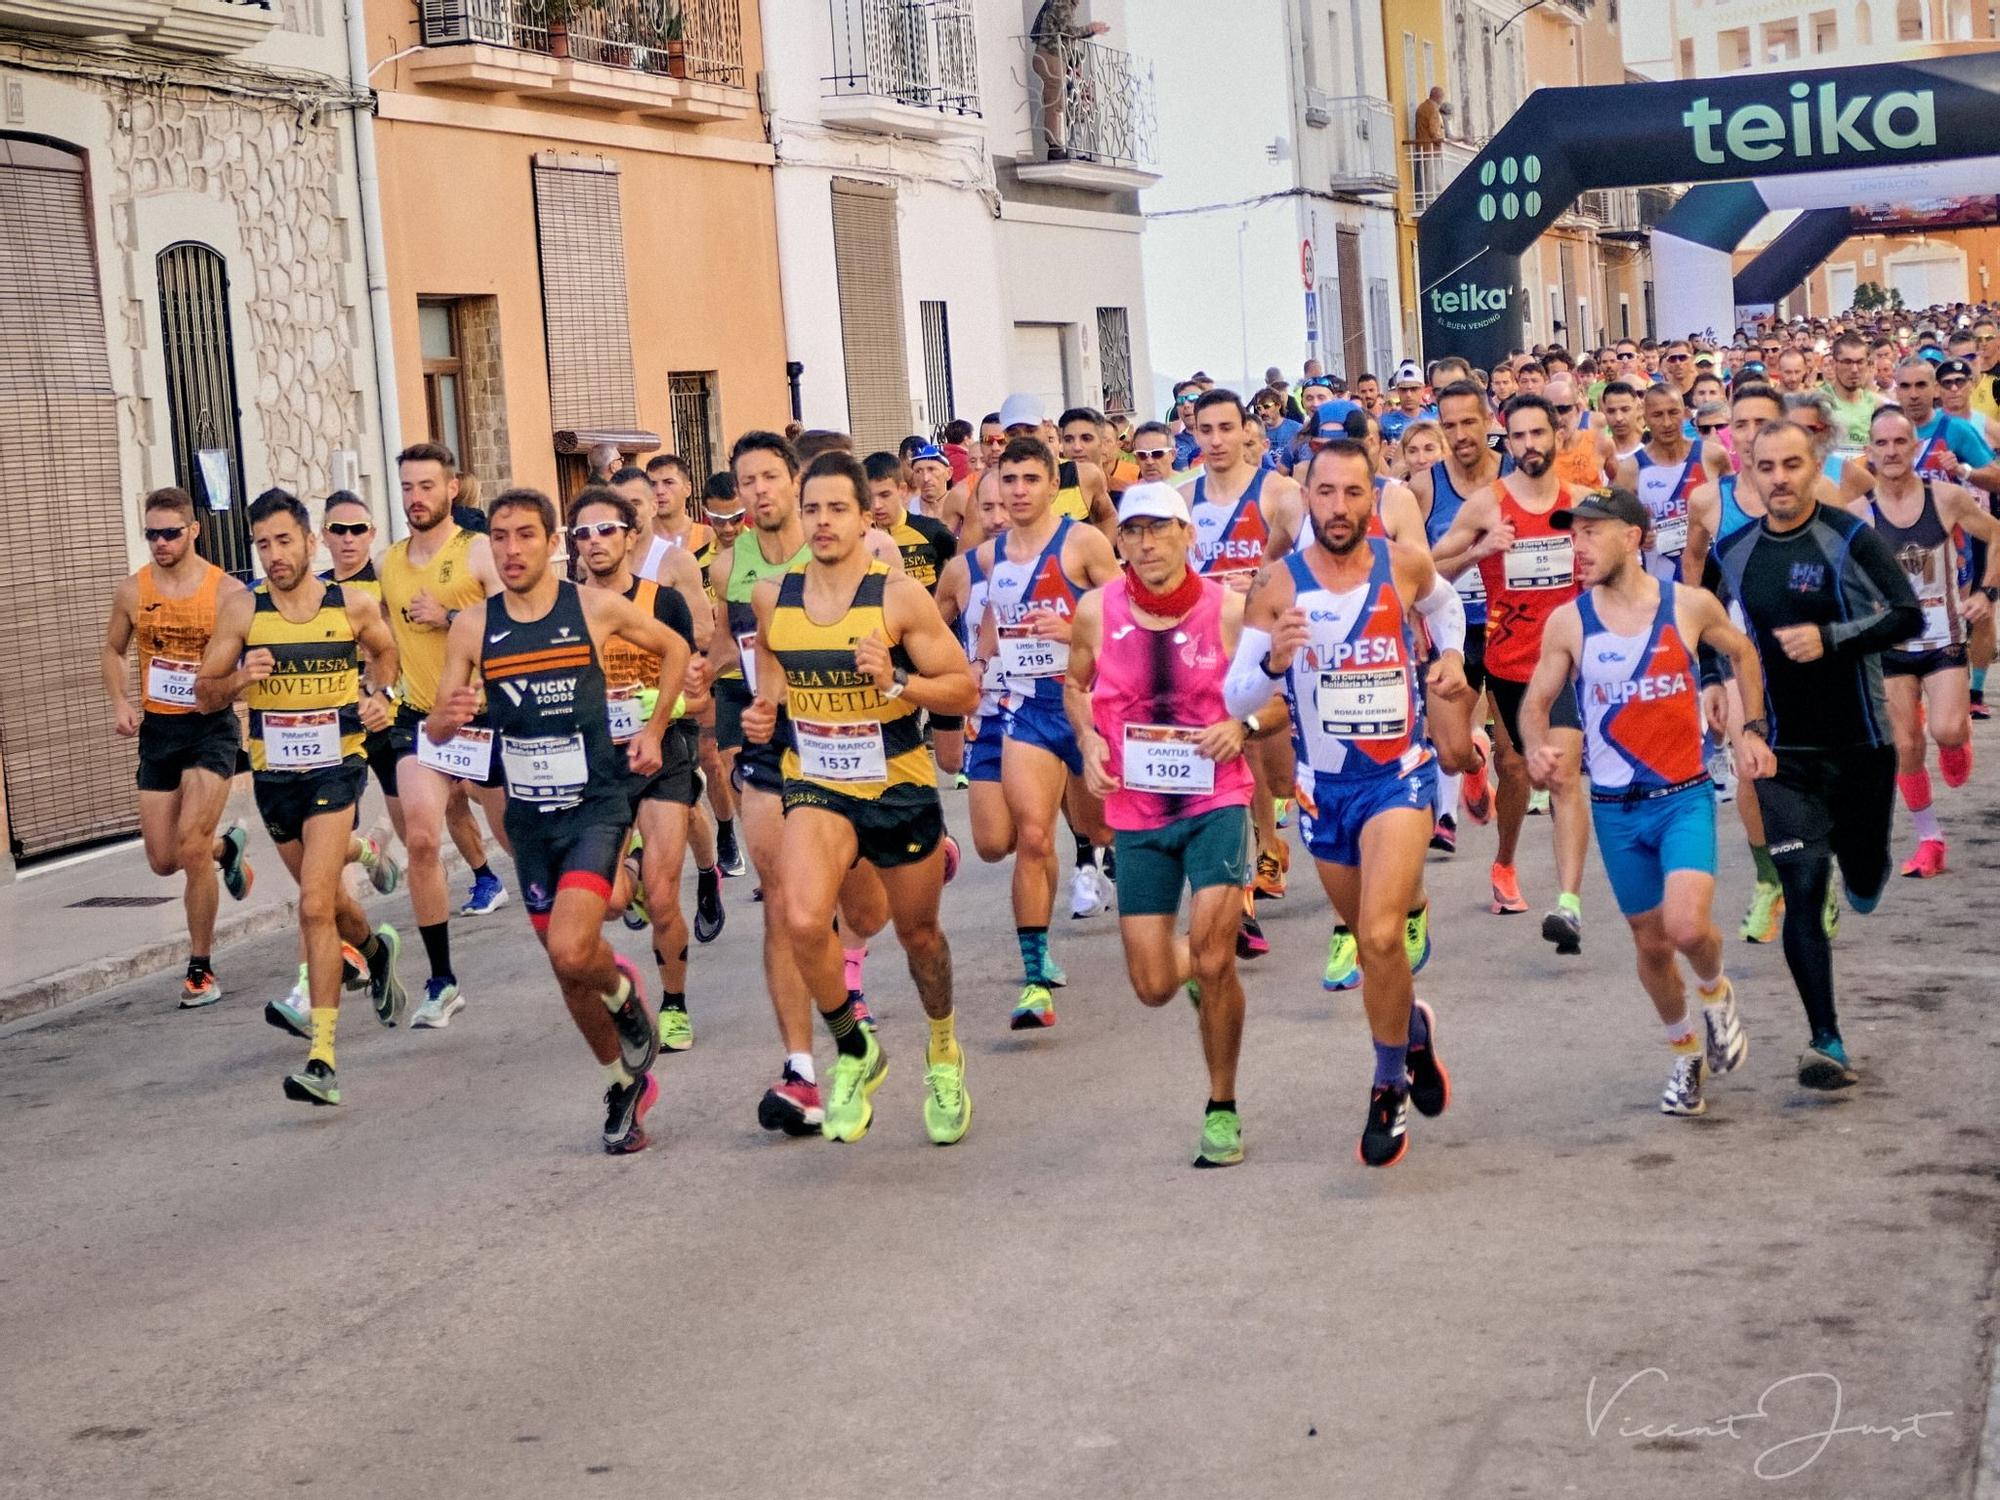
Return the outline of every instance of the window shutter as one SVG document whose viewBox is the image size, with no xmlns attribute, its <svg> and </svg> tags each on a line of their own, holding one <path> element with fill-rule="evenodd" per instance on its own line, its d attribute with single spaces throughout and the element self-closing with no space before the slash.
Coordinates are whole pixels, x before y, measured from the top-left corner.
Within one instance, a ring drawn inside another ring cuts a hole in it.
<svg viewBox="0 0 2000 1500">
<path fill-rule="evenodd" d="M 542 153 L 534 158 L 533 174 L 553 428 L 636 428 L 637 419 L 618 167 L 610 160 Z"/>
<path fill-rule="evenodd" d="M 832 185 L 834 243 L 850 429 L 859 452 L 895 449 L 911 428 L 911 406 L 896 220 L 896 196 L 893 187 L 846 179 L 835 179 Z"/>
</svg>

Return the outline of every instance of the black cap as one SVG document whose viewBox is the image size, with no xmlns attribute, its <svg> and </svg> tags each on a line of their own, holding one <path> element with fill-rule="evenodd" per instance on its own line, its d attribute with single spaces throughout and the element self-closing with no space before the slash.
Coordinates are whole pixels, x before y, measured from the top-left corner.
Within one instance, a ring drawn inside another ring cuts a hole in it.
<svg viewBox="0 0 2000 1500">
<path fill-rule="evenodd" d="M 1651 528 L 1651 515 L 1646 505 L 1630 489 L 1615 488 L 1587 493 L 1585 498 L 1569 508 L 1556 510 L 1550 514 L 1550 523 L 1555 529 L 1570 530 L 1577 520 L 1609 519 L 1645 529 Z"/>
<path fill-rule="evenodd" d="M 1935 372 L 1936 378 L 1941 380 L 1949 376 L 1954 377 L 1973 378 L 1974 371 L 1968 362 L 1962 359 L 1946 359 L 1938 365 Z"/>
</svg>

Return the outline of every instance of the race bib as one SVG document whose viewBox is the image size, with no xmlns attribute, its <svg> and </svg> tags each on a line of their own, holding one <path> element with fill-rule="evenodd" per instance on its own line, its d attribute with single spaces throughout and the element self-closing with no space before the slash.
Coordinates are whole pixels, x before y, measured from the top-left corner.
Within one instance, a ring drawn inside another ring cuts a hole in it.
<svg viewBox="0 0 2000 1500">
<path fill-rule="evenodd" d="M 1069 648 L 1067 642 L 1035 636 L 1028 624 L 1001 624 L 997 628 L 1003 671 L 1006 676 L 1017 678 L 1045 678 L 1062 676 L 1067 670 Z"/>
<path fill-rule="evenodd" d="M 1900 643 L 1897 649 L 1908 652 L 1917 652 L 1941 649 L 1952 644 L 1950 617 L 1945 602 L 1920 599 L 1923 615 L 1923 628 L 1920 635 Z"/>
<path fill-rule="evenodd" d="M 1503 555 L 1505 585 L 1509 590 L 1532 591 L 1567 588 L 1573 581 L 1572 540 L 1568 534 L 1515 539 Z"/>
<path fill-rule="evenodd" d="M 1123 731 L 1122 782 L 1127 790 L 1170 794 L 1201 795 L 1214 792 L 1216 763 L 1199 752 L 1200 729 L 1182 726 L 1128 724 Z"/>
<path fill-rule="evenodd" d="M 328 709 L 314 711 L 266 712 L 260 717 L 266 770 L 306 771 L 338 766 L 342 760 L 338 710 Z"/>
<path fill-rule="evenodd" d="M 1454 587 L 1463 602 L 1467 604 L 1483 604 L 1488 600 L 1482 572 L 1476 566 L 1467 569 L 1454 580 Z"/>
<path fill-rule="evenodd" d="M 1688 517 L 1683 514 L 1671 519 L 1656 521 L 1654 525 L 1654 551 L 1661 556 L 1676 556 L 1686 549 L 1688 534 Z"/>
<path fill-rule="evenodd" d="M 455 778 L 484 782 L 490 774 L 493 734 L 491 730 L 471 727 L 463 728 L 452 740 L 436 745 L 419 724 L 416 733 L 416 757 L 419 764 Z"/>
<path fill-rule="evenodd" d="M 757 690 L 757 655 L 756 651 L 757 635 L 754 631 L 735 637 L 740 657 L 742 674 L 747 689 L 753 697 Z"/>
<path fill-rule="evenodd" d="M 509 795 L 517 801 L 556 808 L 579 801 L 588 784 L 588 766 L 582 733 L 566 735 L 504 737 L 501 745 Z"/>
<path fill-rule="evenodd" d="M 144 695 L 151 702 L 168 706 L 192 709 L 196 707 L 195 683 L 200 663 L 180 661 L 156 656 L 149 660 Z"/>
<path fill-rule="evenodd" d="M 857 783 L 881 783 L 887 781 L 886 753 L 881 724 L 874 722 L 846 723 L 821 723 L 794 718 L 792 726 L 802 777 L 823 781 Z"/>
<path fill-rule="evenodd" d="M 1324 733 L 1331 737 L 1353 740 L 1390 740 L 1407 736 L 1410 726 L 1410 698 L 1405 670 L 1399 667 L 1320 672 L 1315 700 Z"/>
<path fill-rule="evenodd" d="M 632 684 L 620 687 L 606 687 L 607 720 L 612 741 L 621 743 L 630 740 L 644 728 L 649 718 L 644 698 L 645 690 L 641 685 Z"/>
</svg>

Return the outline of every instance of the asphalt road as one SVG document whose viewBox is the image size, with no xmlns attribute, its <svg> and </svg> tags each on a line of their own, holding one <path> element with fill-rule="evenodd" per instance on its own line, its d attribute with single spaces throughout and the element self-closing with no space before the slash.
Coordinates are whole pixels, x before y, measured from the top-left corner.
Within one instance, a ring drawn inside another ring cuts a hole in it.
<svg viewBox="0 0 2000 1500">
<path fill-rule="evenodd" d="M 1729 942 L 1752 1051 L 1697 1122 L 1656 1113 L 1668 1058 L 1593 854 L 1584 957 L 1558 960 L 1534 920 L 1484 914 L 1488 830 L 1430 869 L 1438 952 L 1418 988 L 1437 1008 L 1456 1098 L 1389 1173 L 1356 1164 L 1370 1058 L 1358 998 L 1320 990 L 1326 912 L 1308 877 L 1265 911 L 1275 951 L 1253 966 L 1241 1089 L 1249 1160 L 1229 1172 L 1190 1171 L 1205 1088 L 1189 1009 L 1144 1010 L 1125 987 L 1110 916 L 1060 925 L 1055 948 L 1072 976 L 1054 1031 L 1021 1038 L 1004 1026 L 1017 968 L 1002 870 L 970 864 L 947 899 L 976 1121 L 960 1147 L 929 1146 L 919 1118 L 921 1016 L 894 947 L 879 940 L 870 985 L 893 1063 L 869 1138 L 853 1147 L 765 1136 L 753 1109 L 779 1058 L 760 982 L 750 881 L 730 882 L 730 928 L 694 960 L 695 1051 L 662 1060 L 654 1150 L 622 1161 L 598 1153 L 598 1075 L 561 1008 L 517 905 L 456 930 L 468 1006 L 446 1032 L 380 1031 L 362 1005 L 345 1018 L 339 1111 L 286 1104 L 278 1085 L 303 1048 L 261 1021 L 261 999 L 289 987 L 290 937 L 266 938 L 219 956 L 231 996 L 212 1011 L 178 1014 L 169 973 L 0 1037 L 0 1493 L 9 1496 L 574 1496 L 1226 1496 L 1953 1496 L 1969 1494 L 1985 1418 L 2000 1191 L 2000 1032 L 1992 1019 L 2000 797 L 1990 776 L 1941 802 L 1958 870 L 1933 884 L 1897 881 L 1876 917 L 1848 917 L 1837 953 L 1848 1037 L 1865 1081 L 1845 1097 L 1809 1096 L 1792 1081 L 1804 1024 L 1776 951 Z M 1728 810 L 1722 910 L 1733 934 L 1749 881 Z M 1546 826 L 1531 822 L 1522 873 L 1531 902 L 1552 895 Z"/>
</svg>

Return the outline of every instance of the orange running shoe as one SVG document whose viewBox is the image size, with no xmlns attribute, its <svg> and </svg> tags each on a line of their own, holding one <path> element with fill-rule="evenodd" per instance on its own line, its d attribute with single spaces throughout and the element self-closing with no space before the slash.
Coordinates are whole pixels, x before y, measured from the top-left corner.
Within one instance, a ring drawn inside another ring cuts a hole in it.
<svg viewBox="0 0 2000 1500">
<path fill-rule="evenodd" d="M 1254 889 L 1257 896 L 1273 899 L 1282 898 L 1286 892 L 1286 877 L 1290 864 L 1289 846 L 1281 842 L 1276 855 L 1260 851 L 1257 861 L 1257 871 Z"/>
<path fill-rule="evenodd" d="M 1490 909 L 1493 914 L 1514 914 L 1525 913 L 1528 909 L 1520 891 L 1517 873 L 1513 867 L 1495 862 L 1490 871 L 1492 901 Z"/>
<path fill-rule="evenodd" d="M 1490 739 L 1484 729 L 1474 731 L 1472 738 L 1483 756 L 1479 769 L 1465 775 L 1461 784 L 1461 801 L 1466 816 L 1475 824 L 1484 825 L 1490 821 L 1492 814 L 1492 788 L 1488 768 L 1490 764 L 1492 752 Z"/>
</svg>

